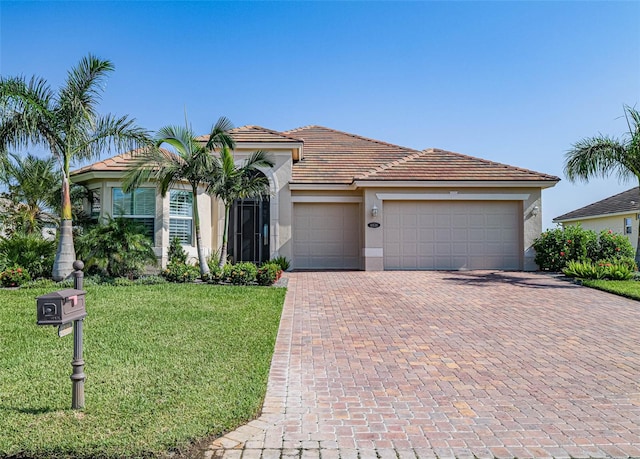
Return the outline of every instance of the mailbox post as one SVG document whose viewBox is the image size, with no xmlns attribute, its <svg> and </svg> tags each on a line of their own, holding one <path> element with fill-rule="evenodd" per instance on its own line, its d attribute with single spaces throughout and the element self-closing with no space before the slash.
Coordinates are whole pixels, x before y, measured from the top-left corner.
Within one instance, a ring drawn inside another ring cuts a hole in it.
<svg viewBox="0 0 640 459">
<path fill-rule="evenodd" d="M 86 378 L 84 371 L 83 348 L 83 317 L 74 320 L 74 353 L 72 363 L 73 371 L 71 376 L 72 386 L 72 409 L 80 409 L 84 408 L 85 401 L 84 392 L 84 382 Z M 77 259 L 73 264 L 74 286 L 76 290 L 82 290 L 83 284 L 83 273 L 84 263 Z"/>
<path fill-rule="evenodd" d="M 82 290 L 83 284 L 83 271 L 84 265 L 82 261 L 77 260 L 73 263 L 74 289 L 61 290 L 37 297 L 37 325 L 58 325 L 58 336 L 64 336 L 70 332 L 71 323 L 73 323 L 74 345 L 74 351 L 72 363 L 73 371 L 71 376 L 72 386 L 72 409 L 79 409 L 84 408 L 84 382 L 86 378 L 84 371 L 83 348 L 83 320 L 86 316 L 85 301 L 86 292 Z"/>
</svg>

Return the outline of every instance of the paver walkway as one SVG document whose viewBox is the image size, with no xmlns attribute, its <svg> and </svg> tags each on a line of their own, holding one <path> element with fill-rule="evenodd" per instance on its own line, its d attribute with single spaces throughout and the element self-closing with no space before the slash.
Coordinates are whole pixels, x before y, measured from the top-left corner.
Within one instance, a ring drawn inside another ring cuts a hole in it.
<svg viewBox="0 0 640 459">
<path fill-rule="evenodd" d="M 453 458 L 640 457 L 640 303 L 582 287 L 546 275 L 526 273 L 450 272 L 317 272 L 291 274 L 262 417 L 212 443 L 203 456 L 247 459 L 291 457 L 312 458 Z"/>
</svg>

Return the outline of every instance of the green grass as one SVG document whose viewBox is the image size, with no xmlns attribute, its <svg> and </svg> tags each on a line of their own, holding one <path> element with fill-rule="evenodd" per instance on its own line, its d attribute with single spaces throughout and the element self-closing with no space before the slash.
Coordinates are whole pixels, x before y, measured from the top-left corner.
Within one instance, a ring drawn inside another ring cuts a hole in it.
<svg viewBox="0 0 640 459">
<path fill-rule="evenodd" d="M 621 281 L 607 280 L 582 280 L 582 284 L 589 287 L 608 292 L 636 300 L 640 300 L 640 282 L 632 280 Z"/>
<path fill-rule="evenodd" d="M 266 392 L 266 384 L 285 292 L 278 288 L 168 284 L 149 286 L 117 287 L 97 286 L 87 287 L 86 304 L 88 315 L 84 322 L 85 395 L 86 407 L 81 411 L 71 410 L 71 362 L 73 355 L 73 335 L 58 338 L 56 326 L 36 326 L 35 297 L 49 290 L 0 290 L 0 456 L 15 455 L 22 457 L 135 457 L 160 456 L 170 451 L 182 451 L 199 439 L 229 431 L 258 415 Z"/>
</svg>

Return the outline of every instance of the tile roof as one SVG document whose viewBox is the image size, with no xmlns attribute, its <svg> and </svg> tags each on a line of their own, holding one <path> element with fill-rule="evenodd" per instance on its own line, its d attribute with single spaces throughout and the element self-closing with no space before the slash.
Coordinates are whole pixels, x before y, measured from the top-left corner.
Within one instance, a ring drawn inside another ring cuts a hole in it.
<svg viewBox="0 0 640 459">
<path fill-rule="evenodd" d="M 538 182 L 559 181 L 558 177 L 438 149 L 420 151 L 320 126 L 307 126 L 283 132 L 279 132 L 256 126 L 237 127 L 230 131 L 237 143 L 303 142 L 304 159 L 293 163 L 291 184 L 351 184 L 356 180 L 379 181 L 534 181 Z M 87 172 L 123 172 L 130 164 L 135 151 L 121 154 L 86 166 L 72 172 L 73 176 Z M 204 134 L 199 140 L 208 139 Z"/>
<path fill-rule="evenodd" d="M 355 178 L 375 169 L 381 165 L 399 161 L 408 156 L 418 154 L 419 151 L 319 126 L 307 126 L 284 132 L 285 134 L 292 135 L 304 141 L 304 159 L 294 164 L 293 171 L 292 183 L 316 183 L 351 184 Z"/>
<path fill-rule="evenodd" d="M 420 151 L 318 126 L 309 126 L 285 132 L 304 140 L 304 159 L 293 166 L 293 183 L 349 184 L 356 180 L 387 181 L 492 181 L 560 181 L 558 177 L 447 151 L 438 149 L 431 149 Z"/>
<path fill-rule="evenodd" d="M 237 143 L 245 142 L 300 142 L 300 140 L 284 133 L 253 125 L 247 125 L 234 128 L 229 131 L 229 132 Z M 209 134 L 197 137 L 197 140 L 203 141 L 207 141 L 209 137 Z"/>
<path fill-rule="evenodd" d="M 554 223 L 567 220 L 592 217 L 603 216 L 608 214 L 629 213 L 636 213 L 640 212 L 640 189 L 636 187 L 615 195 L 567 213 L 553 219 Z"/>
<path fill-rule="evenodd" d="M 98 172 L 109 171 L 118 172 L 127 170 L 132 161 L 133 156 L 137 150 L 133 150 L 128 152 L 111 157 L 104 160 L 93 163 L 71 172 L 72 176 L 87 172 L 100 171 Z"/>
<path fill-rule="evenodd" d="M 559 181 L 558 177 L 461 154 L 439 149 L 427 149 L 416 155 L 409 156 L 400 161 L 381 166 L 377 170 L 369 172 L 358 178 L 364 180 L 403 180 L 440 181 L 444 180 L 457 181 Z"/>
</svg>

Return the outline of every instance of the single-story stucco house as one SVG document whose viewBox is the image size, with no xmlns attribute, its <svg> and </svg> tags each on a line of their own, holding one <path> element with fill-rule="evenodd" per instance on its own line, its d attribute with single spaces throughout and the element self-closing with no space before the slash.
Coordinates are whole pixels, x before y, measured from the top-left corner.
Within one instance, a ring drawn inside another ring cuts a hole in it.
<svg viewBox="0 0 640 459">
<path fill-rule="evenodd" d="M 637 249 L 640 211 L 640 189 L 636 187 L 625 191 L 554 218 L 553 222 L 566 226 L 580 224 L 583 229 L 598 231 L 609 230 L 627 236 L 634 248 Z"/>
<path fill-rule="evenodd" d="M 279 132 L 256 126 L 242 126 L 230 131 L 237 144 L 234 154 L 238 162 L 256 150 L 268 151 L 275 161 L 275 167 L 261 170 L 269 180 L 271 194 L 262 200 L 246 200 L 233 205 L 228 250 L 233 261 L 265 261 L 277 255 L 290 259 L 292 269 L 425 270 L 493 269 L 508 270 L 536 270 L 532 242 L 541 232 L 541 190 L 556 185 L 558 177 L 438 149 L 415 150 L 319 126 L 310 126 Z M 92 211 L 96 216 L 119 215 L 137 219 L 146 224 L 154 240 L 158 257 L 165 265 L 170 240 L 177 235 L 192 256 L 196 255 L 190 206 L 192 198 L 187 186 L 171 191 L 163 200 L 152 182 L 130 194 L 122 193 L 121 180 L 131 161 L 131 153 L 125 153 L 87 166 L 73 172 L 72 180 L 88 187 L 98 199 Z M 215 252 L 221 245 L 224 213 L 222 204 L 202 192 L 198 198 L 203 240 L 208 253 Z"/>
</svg>

